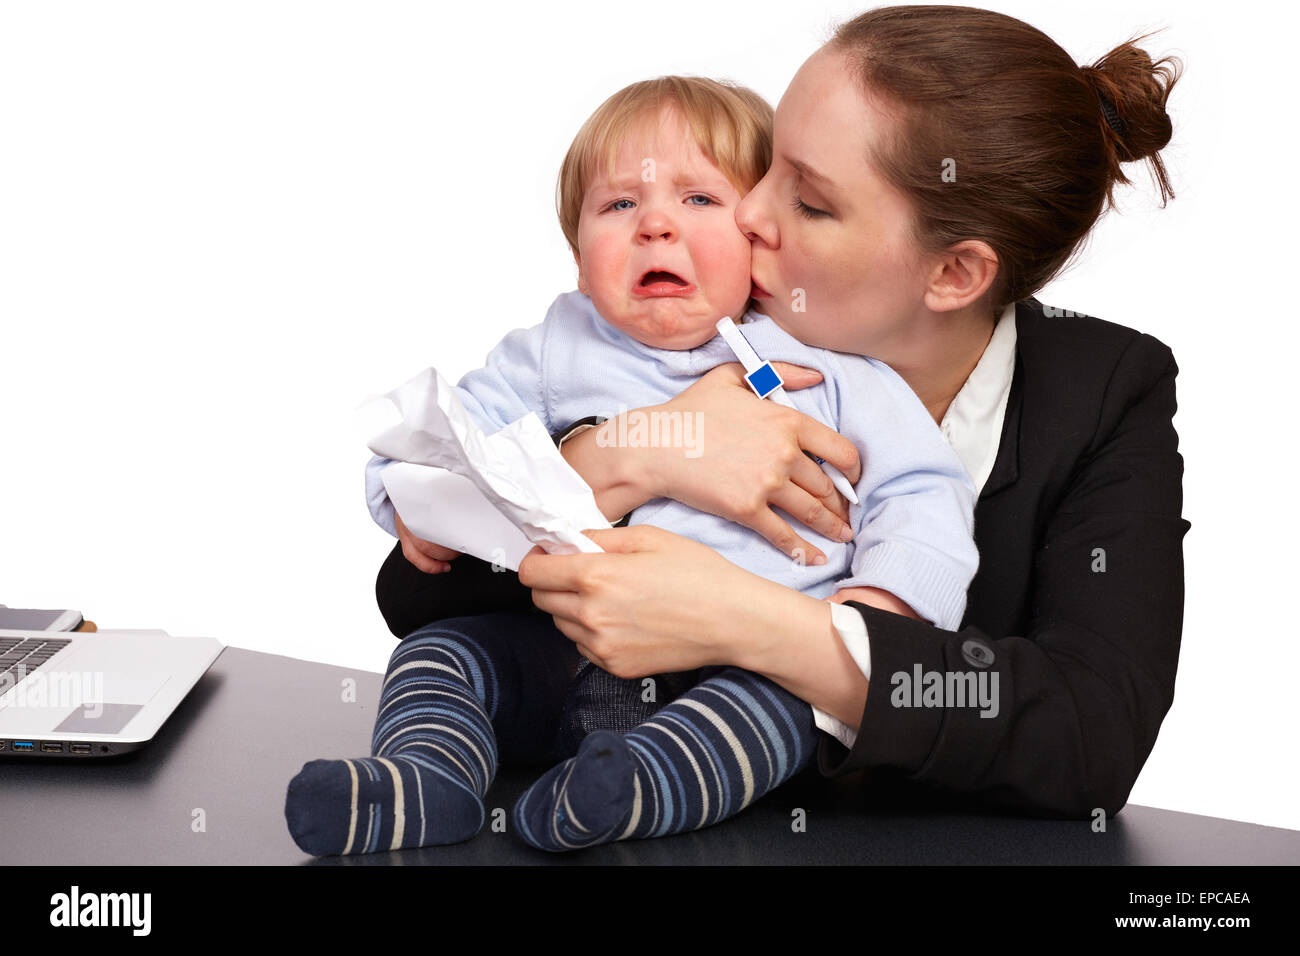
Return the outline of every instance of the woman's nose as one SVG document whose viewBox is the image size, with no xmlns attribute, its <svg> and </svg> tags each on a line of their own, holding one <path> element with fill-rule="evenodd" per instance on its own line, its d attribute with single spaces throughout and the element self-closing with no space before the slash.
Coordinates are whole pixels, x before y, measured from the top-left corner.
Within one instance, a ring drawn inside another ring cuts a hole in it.
<svg viewBox="0 0 1300 956">
<path fill-rule="evenodd" d="M 774 221 L 765 212 L 765 191 L 761 188 L 762 180 L 738 203 L 735 213 L 736 225 L 751 243 L 759 239 L 772 248 L 778 244 Z"/>
</svg>

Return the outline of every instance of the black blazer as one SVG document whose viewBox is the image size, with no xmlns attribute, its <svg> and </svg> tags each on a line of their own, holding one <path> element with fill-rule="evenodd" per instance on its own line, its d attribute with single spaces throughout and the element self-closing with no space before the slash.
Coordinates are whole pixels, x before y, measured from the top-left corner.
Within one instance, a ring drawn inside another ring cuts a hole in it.
<svg viewBox="0 0 1300 956">
<path fill-rule="evenodd" d="M 1091 317 L 1059 314 L 1032 298 L 1016 304 L 1016 363 L 998 454 L 976 506 L 974 535 L 981 557 L 960 631 L 952 632 L 851 601 L 867 622 L 873 672 L 859 734 L 852 750 L 821 734 L 817 762 L 822 775 L 838 776 L 861 770 L 871 800 L 884 803 L 971 804 L 1033 814 L 1087 818 L 1099 807 L 1110 816 L 1124 805 L 1173 699 L 1184 599 L 1182 540 L 1191 524 L 1181 517 L 1183 464 L 1174 427 L 1176 363 L 1169 348 L 1150 335 Z M 515 574 L 491 572 L 488 564 L 463 555 L 446 575 L 424 575 L 393 549 L 376 582 L 378 603 L 392 631 L 400 636 L 431 620 L 532 604 Z M 997 674 L 998 709 L 973 707 L 894 707 L 894 674 L 914 675 L 918 664 L 923 672 L 948 672 Z"/>
</svg>

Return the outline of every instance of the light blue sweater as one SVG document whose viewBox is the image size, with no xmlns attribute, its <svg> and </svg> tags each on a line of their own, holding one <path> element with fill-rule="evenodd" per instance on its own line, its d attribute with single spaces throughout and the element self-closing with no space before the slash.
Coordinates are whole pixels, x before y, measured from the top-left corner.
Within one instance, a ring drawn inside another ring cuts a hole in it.
<svg viewBox="0 0 1300 956">
<path fill-rule="evenodd" d="M 826 553 L 826 565 L 804 565 L 785 555 L 753 530 L 669 499 L 655 499 L 634 510 L 628 524 L 653 524 L 702 543 L 749 571 L 821 599 L 850 586 L 873 586 L 891 592 L 939 627 L 958 629 L 979 557 L 973 541 L 974 484 L 918 397 L 894 370 L 878 360 L 810 347 L 793 338 L 768 317 L 752 311 L 745 315 L 741 330 L 761 358 L 815 368 L 824 375 L 823 384 L 787 392 L 798 409 L 833 428 L 856 445 L 864 468 L 855 489 L 861 504 L 849 508 L 855 539 L 847 544 L 831 540 L 791 518 L 798 533 Z M 604 321 L 586 295 L 575 291 L 558 296 L 541 325 L 510 332 L 490 353 L 483 368 L 465 374 L 456 387 L 459 399 L 488 434 L 534 411 L 552 434 L 591 414 L 613 418 L 625 411 L 666 402 L 716 365 L 737 360 L 720 335 L 692 350 L 673 351 L 646 346 Z M 390 459 L 373 457 L 366 470 L 367 500 L 374 520 L 396 537 L 393 508 L 379 474 Z M 681 422 L 677 438 L 687 455 L 709 441 L 707 422 Z"/>
</svg>

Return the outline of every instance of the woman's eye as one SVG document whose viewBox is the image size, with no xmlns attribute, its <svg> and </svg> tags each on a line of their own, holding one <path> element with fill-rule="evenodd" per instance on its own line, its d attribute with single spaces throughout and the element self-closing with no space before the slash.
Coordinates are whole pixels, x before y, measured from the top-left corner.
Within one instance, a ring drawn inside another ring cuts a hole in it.
<svg viewBox="0 0 1300 956">
<path fill-rule="evenodd" d="M 792 204 L 797 211 L 806 218 L 812 219 L 816 218 L 829 217 L 829 212 L 806 205 L 796 194 Z"/>
</svg>

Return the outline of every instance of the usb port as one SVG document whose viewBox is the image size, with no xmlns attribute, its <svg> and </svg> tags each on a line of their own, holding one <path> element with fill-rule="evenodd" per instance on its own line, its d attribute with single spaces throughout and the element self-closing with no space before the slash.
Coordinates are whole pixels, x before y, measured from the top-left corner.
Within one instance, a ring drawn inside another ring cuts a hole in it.
<svg viewBox="0 0 1300 956">
<path fill-rule="evenodd" d="M 63 747 L 62 743 L 57 743 L 43 742 L 41 745 L 41 751 L 47 753 L 63 753 Z"/>
<path fill-rule="evenodd" d="M 90 744 L 82 743 L 74 743 L 69 745 L 70 747 L 70 751 L 75 754 L 91 754 L 92 749 Z"/>
<path fill-rule="evenodd" d="M 35 747 L 34 743 L 22 741 L 13 741 L 13 749 L 16 751 L 33 751 Z"/>
</svg>

